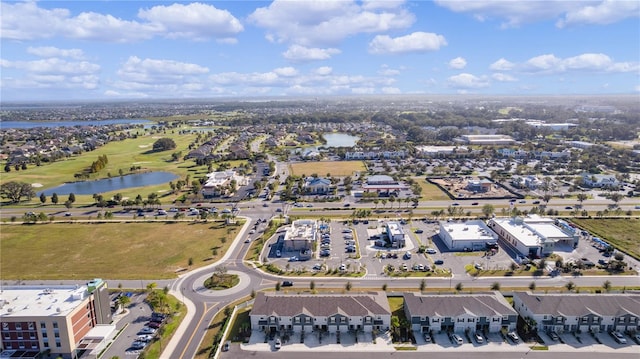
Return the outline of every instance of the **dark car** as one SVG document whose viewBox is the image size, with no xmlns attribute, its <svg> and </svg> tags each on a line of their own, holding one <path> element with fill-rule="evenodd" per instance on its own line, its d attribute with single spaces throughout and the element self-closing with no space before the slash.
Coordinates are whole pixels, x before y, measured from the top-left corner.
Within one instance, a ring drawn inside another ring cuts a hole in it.
<svg viewBox="0 0 640 359">
<path fill-rule="evenodd" d="M 283 281 L 282 283 L 282 287 L 289 287 L 293 286 L 293 282 L 291 281 Z"/>
<path fill-rule="evenodd" d="M 161 327 L 161 323 L 155 322 L 156 321 L 152 321 L 148 323 L 147 322 L 147 326 L 154 329 L 157 329 Z"/>
<path fill-rule="evenodd" d="M 444 261 L 440 259 L 433 262 L 437 265 L 441 265 L 445 262 Z"/>
<path fill-rule="evenodd" d="M 531 203 L 535 204 L 540 204 L 540 201 L 538 200 L 536 200 Z"/>
<path fill-rule="evenodd" d="M 424 232 L 422 229 L 416 229 L 414 232 L 418 234 L 420 234 Z"/>
</svg>

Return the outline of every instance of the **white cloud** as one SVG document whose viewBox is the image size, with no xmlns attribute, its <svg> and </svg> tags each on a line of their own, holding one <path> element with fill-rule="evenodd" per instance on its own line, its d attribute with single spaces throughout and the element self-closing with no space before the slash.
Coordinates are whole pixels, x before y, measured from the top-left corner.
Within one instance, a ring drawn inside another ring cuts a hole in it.
<svg viewBox="0 0 640 359">
<path fill-rule="evenodd" d="M 382 93 L 387 94 L 401 94 L 402 92 L 399 88 L 395 87 L 383 87 L 381 90 Z"/>
<path fill-rule="evenodd" d="M 640 92 L 640 85 L 636 85 L 634 88 L 634 89 L 636 92 Z"/>
<path fill-rule="evenodd" d="M 449 86 L 458 89 L 468 89 L 483 88 L 489 86 L 489 83 L 485 77 L 478 77 L 472 74 L 466 73 L 460 73 L 462 74 L 455 75 L 448 78 L 448 82 Z"/>
<path fill-rule="evenodd" d="M 470 13 L 481 22 L 494 19 L 500 19 L 502 28 L 516 27 L 523 24 L 552 19 L 558 19 L 557 27 L 576 24 L 608 24 L 631 17 L 638 17 L 640 13 L 639 9 L 640 3 L 634 0 L 626 1 L 606 0 L 602 1 L 592 0 L 581 0 L 567 1 L 563 0 L 531 1 L 485 0 L 464 1 L 436 0 L 437 4 L 455 12 Z"/>
<path fill-rule="evenodd" d="M 628 18 L 635 17 L 639 17 L 640 13 L 640 2 L 633 0 L 623 1 L 615 0 L 605 0 L 596 5 L 587 5 L 578 9 L 567 12 L 564 18 L 557 22 L 558 27 L 563 27 L 578 24 L 610 24 Z"/>
<path fill-rule="evenodd" d="M 515 64 L 503 58 L 501 58 L 498 60 L 490 65 L 490 69 L 496 71 L 508 71 L 513 69 L 515 65 Z"/>
<path fill-rule="evenodd" d="M 3 90 L 15 88 L 16 89 L 54 88 L 65 89 L 84 89 L 89 90 L 97 88 L 100 82 L 98 75 L 100 69 L 99 65 L 85 61 L 69 61 L 58 58 L 50 58 L 31 61 L 12 61 L 4 59 L 0 60 L 0 67 L 24 72 L 21 76 L 7 77 L 3 77 L 2 86 Z"/>
<path fill-rule="evenodd" d="M 162 28 L 162 32 L 169 38 L 184 38 L 192 40 L 207 40 L 213 38 L 229 42 L 231 38 L 244 30 L 242 24 L 229 11 L 218 9 L 212 5 L 200 3 L 183 4 L 175 3 L 168 6 L 159 5 L 148 9 L 141 9 L 138 13 L 138 17 L 158 26 Z"/>
<path fill-rule="evenodd" d="M 295 44 L 289 47 L 288 50 L 283 53 L 284 58 L 291 61 L 298 62 L 325 60 L 330 59 L 333 55 L 341 53 L 341 51 L 337 49 L 333 48 L 310 48 Z"/>
<path fill-rule="evenodd" d="M 156 6 L 150 9 L 140 10 L 137 16 L 146 21 L 124 20 L 111 15 L 92 12 L 83 12 L 74 17 L 68 9 L 61 8 L 49 9 L 39 8 L 37 2 L 23 2 L 12 4 L 1 2 L 0 7 L 2 18 L 0 36 L 7 39 L 20 40 L 31 40 L 56 37 L 62 37 L 87 40 L 124 43 L 150 39 L 157 36 L 173 38 L 186 38 L 190 40 L 202 40 L 215 38 L 223 42 L 233 42 L 232 36 L 243 30 L 239 21 L 226 11 L 217 9 L 210 5 L 195 3 L 187 5 L 176 4 L 169 6 Z"/>
<path fill-rule="evenodd" d="M 510 75 L 502 73 L 493 73 L 491 76 L 491 78 L 497 81 L 502 82 L 513 82 L 518 80 L 514 77 Z"/>
<path fill-rule="evenodd" d="M 449 61 L 449 67 L 453 69 L 463 69 L 467 64 L 466 60 L 462 57 L 457 57 Z"/>
<path fill-rule="evenodd" d="M 62 49 L 51 46 L 41 47 L 31 47 L 31 46 L 27 48 L 27 53 L 41 57 L 65 57 L 80 60 L 84 59 L 84 52 L 80 49 Z"/>
<path fill-rule="evenodd" d="M 86 61 L 72 62 L 57 58 L 50 58 L 31 61 L 13 61 L 3 60 L 1 63 L 2 67 L 11 68 L 22 70 L 32 73 L 47 74 L 51 75 L 62 74 L 68 75 L 87 74 L 93 74 L 100 70 L 100 66 Z"/>
<path fill-rule="evenodd" d="M 332 68 L 327 66 L 317 68 L 314 72 L 315 72 L 315 74 L 322 76 L 326 76 L 332 73 L 333 69 Z"/>
<path fill-rule="evenodd" d="M 257 8 L 247 19 L 257 26 L 267 30 L 266 38 L 270 41 L 278 43 L 287 42 L 311 47 L 333 45 L 337 44 L 347 37 L 363 33 L 378 33 L 387 31 L 407 28 L 415 22 L 415 16 L 407 11 L 404 7 L 394 3 L 388 3 L 395 6 L 379 6 L 384 3 L 368 3 L 361 4 L 355 1 L 297 1 L 275 0 L 266 7 Z"/>
<path fill-rule="evenodd" d="M 387 35 L 377 35 L 369 44 L 369 52 L 375 54 L 389 54 L 419 52 L 433 51 L 437 50 L 442 46 L 448 45 L 445 38 L 441 35 L 423 32 L 414 32 L 414 33 L 404 36 L 393 38 Z"/>
<path fill-rule="evenodd" d="M 285 77 L 290 77 L 295 76 L 299 73 L 298 72 L 295 68 L 291 67 L 285 67 L 281 68 L 277 68 L 273 70 L 273 72 L 280 76 Z"/>
<path fill-rule="evenodd" d="M 640 70 L 640 62 L 622 62 L 616 63 L 610 57 L 605 54 L 599 53 L 585 53 L 579 55 L 562 59 L 552 54 L 548 54 L 537 56 L 528 60 L 519 67 L 525 72 L 560 73 L 570 71 L 610 72 L 636 72 Z"/>
<path fill-rule="evenodd" d="M 383 76 L 396 76 L 400 74 L 400 70 L 396 69 L 389 68 L 389 66 L 388 65 L 385 65 L 381 66 L 380 70 L 378 70 L 378 74 L 382 75 Z"/>
<path fill-rule="evenodd" d="M 135 56 L 131 56 L 122 64 L 117 73 L 124 83 L 131 85 L 134 83 L 146 85 L 165 85 L 169 84 L 182 85 L 194 81 L 201 75 L 208 73 L 209 69 L 196 64 L 180 62 L 171 60 L 155 59 L 141 59 Z"/>
</svg>

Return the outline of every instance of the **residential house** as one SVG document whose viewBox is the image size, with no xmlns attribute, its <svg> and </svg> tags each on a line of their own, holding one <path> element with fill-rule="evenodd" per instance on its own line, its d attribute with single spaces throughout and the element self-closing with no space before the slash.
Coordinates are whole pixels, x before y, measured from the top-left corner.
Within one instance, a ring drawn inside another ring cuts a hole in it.
<svg viewBox="0 0 640 359">
<path fill-rule="evenodd" d="M 388 330 L 390 326 L 391 311 L 385 292 L 377 292 L 342 294 L 288 294 L 259 292 L 256 296 L 250 315 L 252 329 L 257 331 L 284 332 L 298 333 L 316 331 L 335 333 L 339 332 L 356 331 L 372 332 L 373 330 L 384 331 Z"/>
<path fill-rule="evenodd" d="M 513 296 L 514 307 L 521 317 L 534 319 L 538 331 L 571 332 L 608 332 L 614 330 L 623 332 L 627 331 L 636 332 L 640 331 L 640 293 L 617 293 L 613 294 L 607 293 L 594 294 L 584 293 L 567 293 L 549 294 L 526 292 L 515 292 Z"/>
<path fill-rule="evenodd" d="M 458 294 L 436 294 L 424 295 L 413 293 L 404 293 L 404 310 L 406 318 L 411 323 L 411 329 L 415 332 L 432 333 L 447 332 L 464 333 L 465 331 L 489 333 L 496 333 L 503 329 L 511 331 L 516 328 L 518 314 L 498 291 L 490 293 Z"/>
<path fill-rule="evenodd" d="M 303 188 L 305 194 L 318 195 L 325 195 L 331 192 L 331 182 L 329 179 L 323 178 L 314 177 L 310 177 L 306 179 Z"/>
</svg>

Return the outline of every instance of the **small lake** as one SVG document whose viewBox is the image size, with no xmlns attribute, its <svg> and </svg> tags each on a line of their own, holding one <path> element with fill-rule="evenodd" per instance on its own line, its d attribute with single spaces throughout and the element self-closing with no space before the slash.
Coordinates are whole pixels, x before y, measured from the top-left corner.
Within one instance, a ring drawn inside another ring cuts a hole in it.
<svg viewBox="0 0 640 359">
<path fill-rule="evenodd" d="M 102 193 L 136 187 L 141 187 L 165 183 L 179 178 L 178 175 L 168 172 L 149 172 L 145 173 L 133 174 L 120 177 L 115 177 L 101 180 L 66 183 L 60 186 L 48 189 L 42 192 L 38 192 L 38 194 L 43 193 L 48 196 L 54 193 L 60 195 L 73 193 L 77 195 L 84 194 L 91 194 Z"/>
<path fill-rule="evenodd" d="M 345 133 L 326 133 L 322 135 L 327 142 L 323 147 L 351 147 L 355 146 L 360 137 L 350 135 Z"/>
<path fill-rule="evenodd" d="M 20 129 L 24 129 L 40 127 L 44 127 L 48 128 L 55 127 L 92 126 L 99 126 L 121 124 L 150 125 L 155 124 L 152 121 L 136 119 L 113 119 L 111 120 L 99 120 L 77 121 L 0 121 L 0 129 L 15 128 Z"/>
</svg>

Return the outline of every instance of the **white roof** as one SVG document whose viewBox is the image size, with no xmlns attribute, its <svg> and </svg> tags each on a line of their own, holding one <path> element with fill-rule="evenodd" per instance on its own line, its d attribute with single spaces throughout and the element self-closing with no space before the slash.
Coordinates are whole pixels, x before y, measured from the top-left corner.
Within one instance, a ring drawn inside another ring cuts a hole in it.
<svg viewBox="0 0 640 359">
<path fill-rule="evenodd" d="M 395 222 L 388 222 L 387 224 L 387 228 L 390 236 L 400 235 L 404 234 L 404 233 L 399 223 Z"/>
<path fill-rule="evenodd" d="M 569 239 L 570 237 L 559 228 L 551 223 L 527 223 L 526 226 L 530 227 L 534 231 L 542 237 L 546 239 L 548 238 L 555 239 Z"/>
<path fill-rule="evenodd" d="M 441 229 L 448 232 L 453 241 L 460 240 L 497 241 L 497 236 L 493 231 L 489 229 L 483 221 L 477 220 L 471 220 L 473 221 L 461 222 L 441 222 Z"/>
<path fill-rule="evenodd" d="M 542 244 L 542 239 L 528 228 L 523 226 L 522 222 L 517 222 L 513 219 L 509 218 L 495 218 L 494 221 L 524 245 L 528 247 L 533 247 L 538 246 Z"/>
<path fill-rule="evenodd" d="M 71 312 L 87 298 L 89 289 L 85 286 L 20 286 L 18 287 L 4 287 L 0 296 L 0 317 L 23 316 L 66 316 Z"/>
</svg>

